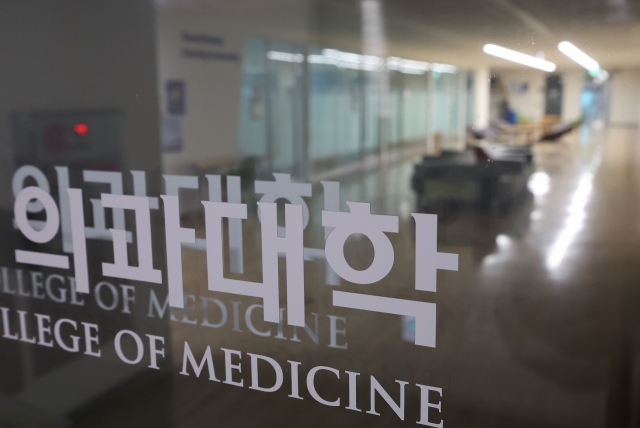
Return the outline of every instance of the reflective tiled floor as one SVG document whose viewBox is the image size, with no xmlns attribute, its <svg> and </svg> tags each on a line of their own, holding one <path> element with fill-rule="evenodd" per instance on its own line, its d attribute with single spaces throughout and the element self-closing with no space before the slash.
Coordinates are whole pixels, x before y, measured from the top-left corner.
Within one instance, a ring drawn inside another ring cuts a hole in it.
<svg viewBox="0 0 640 428">
<path fill-rule="evenodd" d="M 294 359 L 309 367 L 323 365 L 375 375 L 391 388 L 394 379 L 427 382 L 442 387 L 445 424 L 450 427 L 582 427 L 627 426 L 635 420 L 632 403 L 638 402 L 637 362 L 640 353 L 638 328 L 640 269 L 636 260 L 640 252 L 640 151 L 636 129 L 582 129 L 559 143 L 538 144 L 535 148 L 536 171 L 529 181 L 530 192 L 505 212 L 459 212 L 439 224 L 439 250 L 460 254 L 460 271 L 438 273 L 438 293 L 426 296 L 413 290 L 413 225 L 409 213 L 415 209 L 415 197 L 409 185 L 414 160 L 341 179 L 342 200 L 371 201 L 373 212 L 401 215 L 401 233 L 392 237 L 396 253 L 396 265 L 387 279 L 367 289 L 368 293 L 433 301 L 438 305 L 437 349 L 418 347 L 403 339 L 403 321 L 398 317 L 334 308 L 331 304 L 331 286 L 325 285 L 322 265 L 307 262 L 306 307 L 310 324 L 319 313 L 319 338 L 317 344 L 302 330 L 297 333 L 300 341 L 291 340 L 292 331 L 284 329 L 285 340 L 276 340 L 276 329 L 256 319 L 256 328 L 262 332 L 271 327 L 271 337 L 258 337 L 241 324 L 236 329 L 231 320 L 234 300 L 242 311 L 256 301 L 230 296 L 217 296 L 227 305 L 229 320 L 222 328 L 210 328 L 171 321 L 174 362 L 178 373 L 185 339 L 199 356 L 209 344 L 221 364 L 220 346 L 268 355 L 279 361 Z M 388 408 L 380 417 L 326 407 L 309 399 L 293 402 L 283 393 L 268 394 L 177 375 L 173 376 L 173 423 L 183 427 L 208 426 L 215 420 L 217 426 L 271 426 L 275 419 L 289 426 L 397 426 L 398 419 Z M 184 250 L 186 293 L 206 296 L 206 261 L 202 252 Z M 257 225 L 249 220 L 245 228 L 245 267 L 248 277 L 261 277 Z M 347 319 L 348 350 L 329 348 L 326 315 L 340 315 Z M 348 260 L 356 265 L 371 259 L 370 243 L 356 239 L 349 243 Z M 417 409 L 409 407 L 406 422 L 413 424 Z M 342 283 L 342 290 L 362 291 L 357 285 Z M 408 391 L 407 402 L 415 399 L 416 391 Z M 193 221 L 203 234 L 200 218 Z M 313 235 L 307 241 L 318 246 Z M 318 204 L 312 201 L 312 215 Z"/>
</svg>

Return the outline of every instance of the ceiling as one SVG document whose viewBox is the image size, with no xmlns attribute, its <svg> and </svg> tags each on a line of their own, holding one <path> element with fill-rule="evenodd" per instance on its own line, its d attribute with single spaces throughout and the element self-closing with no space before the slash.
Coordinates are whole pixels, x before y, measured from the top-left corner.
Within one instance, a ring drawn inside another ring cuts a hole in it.
<svg viewBox="0 0 640 428">
<path fill-rule="evenodd" d="M 573 68 L 577 65 L 557 50 L 557 44 L 564 40 L 570 41 L 597 60 L 605 68 L 613 70 L 620 67 L 640 67 L 640 5 L 638 1 L 612 0 L 389 0 L 382 3 L 387 50 L 392 54 L 412 58 L 451 63 L 467 66 L 487 65 L 497 67 L 518 67 L 509 62 L 483 54 L 482 45 L 492 43 L 533 55 L 543 52 L 546 59 L 555 62 L 559 68 Z M 337 42 L 356 37 L 360 43 L 360 1 L 325 1 L 317 2 L 319 23 L 318 30 L 319 37 Z"/>
<path fill-rule="evenodd" d="M 498 68 L 523 67 L 513 63 L 484 54 L 481 47 L 488 42 L 533 55 L 542 52 L 547 60 L 555 62 L 560 70 L 580 67 L 558 51 L 557 44 L 564 40 L 570 41 L 598 61 L 602 67 L 613 73 L 620 68 L 640 68 L 640 0 L 233 0 L 155 0 L 160 8 L 206 11 L 213 17 L 250 28 L 278 28 L 282 34 L 291 34 L 290 41 L 302 41 L 312 45 L 365 53 L 375 43 L 388 54 L 406 58 L 455 64 L 464 67 L 487 66 Z M 363 31 L 363 15 L 370 16 L 367 31 Z M 373 10 L 374 14 L 362 13 L 363 9 Z"/>
</svg>

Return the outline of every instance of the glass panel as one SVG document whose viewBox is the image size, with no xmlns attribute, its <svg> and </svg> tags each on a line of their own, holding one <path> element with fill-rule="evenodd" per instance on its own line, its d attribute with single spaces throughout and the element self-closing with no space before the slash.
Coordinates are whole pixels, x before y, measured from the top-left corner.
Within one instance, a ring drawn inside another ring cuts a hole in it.
<svg viewBox="0 0 640 428">
<path fill-rule="evenodd" d="M 639 422 L 638 267 L 639 239 L 640 7 L 631 0 L 580 1 L 245 0 L 139 0 L 100 2 L 23 0 L 0 5 L 0 428 L 45 427 L 271 427 L 275 426 L 586 427 L 636 427 Z"/>
</svg>

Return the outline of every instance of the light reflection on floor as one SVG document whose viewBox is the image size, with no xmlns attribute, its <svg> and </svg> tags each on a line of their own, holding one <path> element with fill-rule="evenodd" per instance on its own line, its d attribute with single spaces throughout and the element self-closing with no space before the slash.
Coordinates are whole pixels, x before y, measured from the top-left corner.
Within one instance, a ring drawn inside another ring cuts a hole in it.
<svg viewBox="0 0 640 428">
<path fill-rule="evenodd" d="M 535 147 L 537 170 L 528 184 L 533 197 L 520 200 L 506 213 L 460 212 L 441 223 L 439 250 L 460 254 L 460 271 L 439 274 L 437 294 L 417 295 L 413 287 L 412 222 L 408 214 L 415 209 L 415 197 L 410 187 L 412 161 L 341 179 L 342 201 L 370 201 L 373 213 L 401 216 L 401 234 L 392 238 L 398 259 L 389 279 L 369 289 L 371 293 L 433 301 L 438 305 L 438 346 L 435 350 L 418 348 L 406 342 L 407 319 L 343 311 L 349 318 L 349 353 L 338 353 L 302 341 L 274 347 L 253 337 L 241 339 L 231 332 L 216 336 L 213 332 L 203 335 L 199 329 L 177 323 L 172 324 L 176 355 L 185 338 L 195 345 L 266 347 L 273 358 L 326 359 L 339 358 L 348 367 L 358 362 L 373 370 L 379 362 L 402 371 L 423 372 L 447 391 L 449 426 L 500 427 L 598 427 L 616 418 L 616 407 L 610 403 L 630 400 L 629 391 L 619 387 L 619 378 L 628 372 L 627 337 L 635 335 L 637 317 L 631 315 L 640 301 L 630 287 L 636 287 L 640 274 L 632 263 L 640 252 L 638 238 L 639 163 L 636 130 L 620 129 L 578 132 L 560 144 L 540 144 Z M 222 420 L 235 421 L 233 414 L 215 404 L 223 392 L 212 392 L 198 409 L 188 410 L 181 405 L 190 395 L 178 381 L 176 411 L 180 427 L 225 415 Z M 204 293 L 205 265 L 201 255 L 185 255 L 186 292 Z M 306 287 L 310 298 L 307 310 L 320 313 L 334 311 L 328 299 L 330 288 L 312 277 Z M 224 391 L 239 400 L 250 400 L 257 416 L 244 415 L 242 419 L 246 425 L 260 426 L 264 398 L 241 391 Z M 292 426 L 305 422 L 310 403 L 288 409 Z M 318 226 L 319 199 L 311 200 L 312 226 Z M 370 258 L 367 247 L 356 241 L 355 257 Z M 339 426 L 351 426 L 360 422 L 356 415 L 347 415 Z M 347 290 L 355 286 L 342 283 Z"/>
</svg>

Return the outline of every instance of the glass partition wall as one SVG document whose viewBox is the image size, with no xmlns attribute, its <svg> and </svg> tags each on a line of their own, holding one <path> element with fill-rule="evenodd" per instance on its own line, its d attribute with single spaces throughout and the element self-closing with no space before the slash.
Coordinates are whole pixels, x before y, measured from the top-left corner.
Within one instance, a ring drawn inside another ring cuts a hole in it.
<svg viewBox="0 0 640 428">
<path fill-rule="evenodd" d="M 640 11 L 634 1 L 578 0 L 126 0 L 0 0 L 0 428 L 382 427 L 419 426 L 442 428 L 632 428 L 640 422 L 640 270 L 636 261 L 640 251 Z"/>
<path fill-rule="evenodd" d="M 278 170 L 302 178 L 322 177 L 349 168 L 359 168 L 367 161 L 386 159 L 390 153 L 408 155 L 443 149 L 460 150 L 464 148 L 465 130 L 472 121 L 473 92 L 469 85 L 474 73 L 451 65 L 391 57 L 386 58 L 340 51 L 335 49 L 298 46 L 270 41 L 253 39 L 245 43 L 242 69 L 243 75 L 239 130 L 241 148 L 246 156 L 252 156 L 264 171 Z"/>
</svg>

